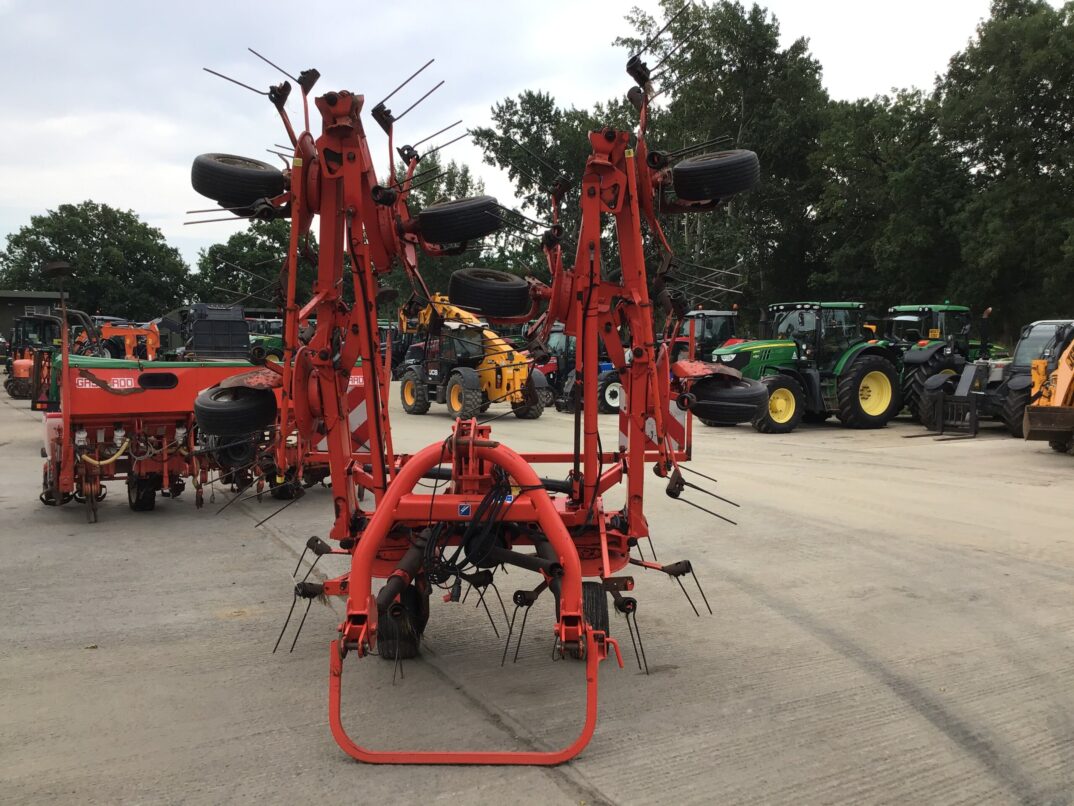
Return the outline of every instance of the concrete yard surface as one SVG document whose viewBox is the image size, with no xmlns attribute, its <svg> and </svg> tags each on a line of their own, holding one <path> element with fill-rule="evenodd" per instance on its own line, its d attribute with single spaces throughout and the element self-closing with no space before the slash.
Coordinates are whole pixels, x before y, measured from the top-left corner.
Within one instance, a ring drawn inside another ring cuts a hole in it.
<svg viewBox="0 0 1074 806">
<path fill-rule="evenodd" d="M 876 431 L 846 431 L 833 422 L 780 437 L 745 428 L 696 428 L 693 468 L 718 480 L 714 491 L 740 505 L 736 508 L 693 490 L 684 496 L 738 522 L 734 527 L 669 497 L 647 469 L 647 510 L 660 562 L 691 559 L 714 614 L 708 615 L 691 579 L 684 580 L 700 618 L 672 579 L 636 568 L 639 621 L 651 675 L 639 671 L 625 621 L 613 612 L 611 628 L 624 653 L 625 668 L 602 664 L 597 733 L 578 759 L 557 768 L 374 767 L 354 763 L 333 742 L 327 721 L 328 653 L 343 603 L 314 604 L 292 653 L 295 618 L 277 654 L 271 651 L 291 601 L 292 571 L 305 540 L 327 532 L 332 511 L 328 490 L 318 487 L 256 529 L 282 503 L 250 498 L 219 511 L 233 496 L 221 489 L 198 511 L 190 492 L 145 514 L 129 511 L 122 483 L 112 484 L 96 525 L 87 525 L 81 505 L 40 505 L 42 417 L 0 394 L 0 773 L 0 803 L 290 803 L 1063 804 L 1074 800 L 1074 459 L 988 428 L 974 440 L 935 440 L 907 421 Z M 382 659 L 347 657 L 343 680 L 344 719 L 354 738 L 372 747 L 551 749 L 570 743 L 582 724 L 584 668 L 574 660 L 552 662 L 552 603 L 546 595 L 531 612 L 516 663 L 501 663 L 512 591 L 536 586 L 537 576 L 513 570 L 496 578 L 504 609 L 490 590 L 486 598 L 499 638 L 476 594 L 457 605 L 434 598 L 422 656 L 396 669 Z M 572 418 L 549 410 L 539 421 L 498 418 L 492 434 L 518 450 L 570 449 Z M 446 437 L 451 423 L 442 405 L 421 417 L 403 415 L 392 387 L 396 449 L 413 450 Z M 616 417 L 603 416 L 604 445 L 615 443 Z M 344 569 L 337 557 L 317 569 L 334 574 Z"/>
</svg>

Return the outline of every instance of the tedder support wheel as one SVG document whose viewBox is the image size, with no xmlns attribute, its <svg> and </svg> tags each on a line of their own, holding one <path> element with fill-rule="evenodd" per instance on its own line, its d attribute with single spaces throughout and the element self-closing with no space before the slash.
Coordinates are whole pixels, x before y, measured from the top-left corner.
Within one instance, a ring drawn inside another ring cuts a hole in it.
<svg viewBox="0 0 1074 806">
<path fill-rule="evenodd" d="M 380 657 L 385 660 L 412 659 L 418 655 L 421 638 L 429 617 L 429 598 L 412 584 L 404 588 L 398 599 L 404 611 L 400 616 L 393 616 L 387 611 L 378 612 L 377 635 L 377 646 Z"/>
<path fill-rule="evenodd" d="M 152 511 L 155 507 L 156 493 L 151 483 L 147 480 L 131 476 L 127 478 L 128 500 L 130 509 L 134 511 Z"/>
<path fill-rule="evenodd" d="M 480 412 L 484 397 L 480 389 L 468 384 L 461 374 L 453 373 L 448 382 L 446 392 L 446 401 L 449 412 L 453 417 L 467 420 L 477 416 Z"/>
<path fill-rule="evenodd" d="M 606 414 L 619 412 L 621 407 L 622 393 L 623 389 L 617 370 L 609 370 L 601 375 L 598 379 L 598 412 Z"/>
<path fill-rule="evenodd" d="M 420 415 L 427 413 L 430 407 L 427 384 L 422 380 L 419 373 L 413 369 L 409 369 L 403 374 L 400 385 L 400 395 L 403 408 L 407 414 Z"/>
<path fill-rule="evenodd" d="M 582 585 L 583 603 L 583 614 L 592 629 L 601 631 L 610 636 L 610 626 L 607 594 L 602 583 L 594 581 L 583 581 Z M 582 653 L 576 649 L 572 649 L 569 654 L 578 660 L 582 657 Z"/>
<path fill-rule="evenodd" d="M 451 276 L 449 282 L 449 298 L 452 304 L 477 311 L 489 317 L 512 317 L 524 315 L 531 309 L 529 285 L 523 278 L 502 271 L 480 268 L 466 268 L 455 271 Z"/>
<path fill-rule="evenodd" d="M 1017 438 L 1024 438 L 1024 419 L 1025 409 L 1029 404 L 1031 393 L 1029 388 L 1013 390 L 1009 389 L 1003 400 L 1001 408 L 1001 417 L 1010 434 Z"/>
<path fill-rule="evenodd" d="M 498 214 L 498 202 L 493 196 L 479 196 L 432 204 L 418 213 L 418 218 L 421 234 L 425 241 L 436 244 L 459 243 L 477 239 L 496 231 L 500 228 L 502 222 Z"/>
<path fill-rule="evenodd" d="M 283 174 L 274 166 L 258 160 L 228 154 L 211 153 L 200 155 L 194 159 L 191 171 L 191 183 L 195 191 L 219 203 L 224 208 L 244 208 L 263 198 L 272 198 L 283 192 L 285 183 Z"/>
<path fill-rule="evenodd" d="M 837 393 L 839 408 L 839 417 L 845 427 L 864 429 L 884 427 L 898 412 L 901 407 L 897 392 L 898 386 L 898 375 L 894 366 L 888 359 L 879 355 L 871 354 L 857 357 L 844 371 L 838 382 Z"/>
<path fill-rule="evenodd" d="M 762 381 L 768 391 L 768 405 L 753 421 L 754 428 L 760 433 L 787 433 L 793 431 L 801 421 L 805 411 L 805 393 L 798 381 L 786 375 L 765 376 Z"/>
<path fill-rule="evenodd" d="M 275 396 L 271 390 L 250 388 L 241 386 L 231 387 L 216 386 L 202 391 L 194 401 L 194 411 L 200 431 L 207 435 L 226 436 L 245 435 L 265 430 L 275 422 L 277 406 Z"/>
<path fill-rule="evenodd" d="M 683 160 L 673 166 L 672 173 L 674 190 L 679 198 L 686 201 L 704 201 L 725 198 L 753 188 L 759 183 L 760 171 L 758 157 L 754 152 L 746 150 L 731 150 L 700 155 Z"/>
<path fill-rule="evenodd" d="M 902 387 L 903 403 L 914 422 L 921 422 L 921 410 L 922 402 L 925 396 L 925 382 L 928 378 L 938 374 L 953 375 L 958 374 L 958 363 L 954 355 L 944 355 L 942 350 L 937 350 L 925 363 L 916 366 L 904 375 Z"/>
</svg>

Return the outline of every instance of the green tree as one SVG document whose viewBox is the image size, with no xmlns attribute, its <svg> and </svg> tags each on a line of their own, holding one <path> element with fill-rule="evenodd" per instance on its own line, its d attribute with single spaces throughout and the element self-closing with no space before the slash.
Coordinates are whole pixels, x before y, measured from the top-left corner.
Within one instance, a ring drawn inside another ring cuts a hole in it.
<svg viewBox="0 0 1074 806">
<path fill-rule="evenodd" d="M 965 169 L 938 136 L 936 103 L 915 90 L 888 97 L 833 104 L 830 119 L 811 162 L 824 184 L 815 214 L 824 268 L 812 275 L 810 284 L 819 296 L 864 300 L 885 307 L 890 304 L 942 301 L 961 267 L 961 247 L 952 222 L 971 190 Z"/>
<path fill-rule="evenodd" d="M 951 59 L 947 73 L 938 83 L 941 133 L 970 176 L 974 191 L 961 210 L 955 223 L 961 242 L 964 264 L 952 280 L 951 290 L 979 305 L 992 304 L 1007 333 L 1029 320 L 1049 316 L 1069 316 L 1074 309 L 1074 154 L 1074 3 L 1057 8 L 1042 0 L 995 0 L 990 17 L 978 27 L 976 39 Z"/>
<path fill-rule="evenodd" d="M 807 40 L 800 38 L 781 48 L 779 21 L 758 4 L 747 8 L 736 2 L 694 3 L 680 15 L 644 58 L 656 68 L 655 90 L 662 93 L 652 127 L 651 145 L 670 151 L 724 137 L 726 142 L 701 149 L 744 148 L 758 153 L 762 174 L 760 187 L 729 202 L 720 214 L 681 217 L 671 229 L 676 251 L 692 262 L 718 269 L 739 264 L 744 282 L 742 301 L 746 309 L 805 293 L 809 275 L 818 268 L 816 228 L 811 215 L 821 191 L 821 180 L 809 161 L 826 121 L 828 98 L 821 82 L 821 67 L 809 52 Z M 631 16 L 639 36 L 622 41 L 634 51 L 664 24 L 637 10 Z M 683 6 L 678 0 L 662 0 L 666 19 Z"/>
<path fill-rule="evenodd" d="M 6 248 L 0 254 L 0 287 L 31 289 L 51 288 L 51 281 L 41 275 L 41 266 L 53 260 L 68 261 L 74 269 L 73 276 L 64 283 L 72 304 L 92 313 L 121 316 L 141 321 L 157 317 L 182 303 L 188 291 L 189 269 L 176 249 L 168 245 L 160 231 L 142 222 L 134 212 L 121 210 L 89 200 L 78 204 L 65 204 L 43 215 L 33 216 L 29 225 L 8 236 Z"/>
<path fill-rule="evenodd" d="M 191 276 L 192 296 L 200 301 L 233 302 L 250 307 L 284 307 L 286 289 L 282 287 L 280 280 L 290 242 L 290 221 L 283 219 L 267 221 L 252 221 L 246 229 L 233 234 L 224 242 L 213 245 L 199 252 L 198 271 Z M 311 235 L 308 243 L 300 249 L 296 296 L 300 304 L 310 298 L 316 257 L 316 239 Z"/>
</svg>

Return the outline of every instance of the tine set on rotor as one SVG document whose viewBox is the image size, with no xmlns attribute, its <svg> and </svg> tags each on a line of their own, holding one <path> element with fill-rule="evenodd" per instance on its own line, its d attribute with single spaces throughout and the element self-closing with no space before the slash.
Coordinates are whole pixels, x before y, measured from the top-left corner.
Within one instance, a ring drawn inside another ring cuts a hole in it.
<svg viewBox="0 0 1074 806">
<path fill-rule="evenodd" d="M 524 613 L 517 640 L 514 654 L 513 662 L 517 662 L 520 648 L 525 629 L 529 611 L 538 598 L 549 586 L 547 578 L 536 588 L 531 591 L 523 590 L 517 590 L 513 595 L 512 599 L 515 604 L 515 608 L 510 619 L 508 633 L 501 662 L 501 668 L 504 664 L 510 645 L 518 610 L 524 607 Z"/>
<path fill-rule="evenodd" d="M 331 546 L 316 536 L 312 536 L 307 542 L 292 574 L 292 579 L 295 579 L 308 552 L 313 552 L 315 557 L 301 580 L 294 582 L 293 597 L 289 611 L 277 640 L 272 651 L 274 655 L 282 640 L 294 611 L 299 598 L 307 598 L 307 606 L 300 621 L 288 653 L 294 650 L 314 599 L 323 598 L 324 594 L 324 585 L 308 580 L 319 560 L 323 555 L 335 553 Z"/>
</svg>

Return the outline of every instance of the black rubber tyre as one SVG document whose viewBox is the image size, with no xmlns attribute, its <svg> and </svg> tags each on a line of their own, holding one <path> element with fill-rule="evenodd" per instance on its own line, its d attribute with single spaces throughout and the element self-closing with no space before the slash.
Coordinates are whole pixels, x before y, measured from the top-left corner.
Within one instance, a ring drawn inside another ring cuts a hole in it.
<svg viewBox="0 0 1074 806">
<path fill-rule="evenodd" d="M 134 477 L 128 477 L 127 481 L 128 499 L 130 510 L 142 512 L 155 510 L 156 492 L 151 484 L 145 480 Z"/>
<path fill-rule="evenodd" d="M 606 636 L 610 636 L 610 625 L 607 595 L 602 583 L 593 581 L 583 581 L 582 585 L 583 601 L 583 614 L 592 629 L 604 632 Z M 578 649 L 570 649 L 570 655 L 576 659 L 582 659 L 583 653 Z"/>
<path fill-rule="evenodd" d="M 422 415 L 428 412 L 431 404 L 428 395 L 428 385 L 422 380 L 418 371 L 412 368 L 407 370 L 403 373 L 400 383 L 400 397 L 403 409 L 407 414 L 416 415 Z"/>
<path fill-rule="evenodd" d="M 483 401 L 480 409 L 481 413 L 487 412 L 491 405 L 491 400 L 489 399 L 487 394 L 483 392 L 482 395 L 482 399 Z"/>
<path fill-rule="evenodd" d="M 699 417 L 697 419 L 703 424 L 708 427 L 721 427 L 726 428 L 735 427 L 737 423 L 726 423 Z"/>
<path fill-rule="evenodd" d="M 216 386 L 202 391 L 194 401 L 194 411 L 199 429 L 204 435 L 227 436 L 245 435 L 265 430 L 275 422 L 277 407 L 273 391 L 240 387 L 224 387 Z"/>
<path fill-rule="evenodd" d="M 768 404 L 752 422 L 754 429 L 761 433 L 788 433 L 794 430 L 802 420 L 806 404 L 805 393 L 800 383 L 793 378 L 783 375 L 771 375 L 761 379 L 769 394 Z"/>
<path fill-rule="evenodd" d="M 1049 447 L 1054 451 L 1061 453 L 1071 453 L 1074 449 L 1074 437 L 1067 437 L 1063 439 L 1048 440 Z"/>
<path fill-rule="evenodd" d="M 936 351 L 927 361 L 906 372 L 903 379 L 902 388 L 903 403 L 914 422 L 921 422 L 920 404 L 924 396 L 924 384 L 928 378 L 941 373 L 954 374 L 959 371 L 959 363 L 954 355 L 944 355 L 942 349 Z"/>
<path fill-rule="evenodd" d="M 598 411 L 603 414 L 618 413 L 621 407 L 622 395 L 622 386 L 617 370 L 609 370 L 598 377 Z"/>
<path fill-rule="evenodd" d="M 125 346 L 120 339 L 118 344 L 116 340 L 108 339 L 101 341 L 101 349 L 104 357 L 115 359 L 122 359 L 126 357 L 125 352 Z"/>
<path fill-rule="evenodd" d="M 897 415 L 901 408 L 898 374 L 893 364 L 883 356 L 873 354 L 860 356 L 844 371 L 838 382 L 837 395 L 839 406 L 838 416 L 845 427 L 861 429 L 882 428 Z M 886 377 L 890 390 L 890 400 L 883 410 L 876 412 L 870 412 L 864 407 L 868 404 L 863 394 L 862 383 L 869 374 L 874 372 L 881 373 Z"/>
<path fill-rule="evenodd" d="M 594 630 L 604 631 L 606 635 L 610 635 L 609 611 L 607 594 L 602 583 L 594 581 L 583 581 L 582 585 L 583 601 L 583 611 L 586 619 Z"/>
<path fill-rule="evenodd" d="M 1018 390 L 1008 390 L 1001 407 L 1001 418 L 1012 436 L 1020 439 L 1024 437 L 1024 419 L 1025 409 L 1029 404 L 1031 393 L 1029 388 Z"/>
<path fill-rule="evenodd" d="M 377 643 L 379 655 L 383 660 L 412 659 L 419 654 L 420 641 L 429 617 L 429 599 L 413 585 L 408 585 L 400 595 L 399 600 L 404 609 L 404 614 L 397 618 L 384 611 L 378 612 Z"/>
<path fill-rule="evenodd" d="M 759 160 L 754 152 L 746 150 L 732 150 L 700 155 L 686 159 L 674 165 L 672 171 L 674 189 L 679 198 L 686 201 L 701 201 L 721 199 L 752 189 L 758 184 L 760 176 Z"/>
<path fill-rule="evenodd" d="M 478 388 L 469 388 L 459 373 L 453 373 L 449 379 L 446 390 L 446 401 L 449 413 L 454 417 L 466 420 L 475 417 L 480 413 L 484 398 L 482 391 Z"/>
<path fill-rule="evenodd" d="M 224 208 L 246 207 L 263 198 L 272 198 L 283 192 L 285 183 L 283 174 L 274 166 L 261 161 L 229 154 L 212 153 L 200 155 L 194 159 L 191 171 L 191 183 L 195 191 L 217 202 Z"/>
<path fill-rule="evenodd" d="M 496 231 L 503 225 L 499 217 L 497 200 L 490 196 L 479 196 L 429 205 L 417 215 L 422 236 L 426 242 L 437 244 L 458 243 L 478 239 Z"/>
<path fill-rule="evenodd" d="M 534 420 L 540 418 L 543 413 L 545 406 L 542 396 L 538 393 L 536 401 L 532 403 L 525 403 L 514 405 L 512 407 L 513 412 L 518 419 Z"/>
<path fill-rule="evenodd" d="M 760 381 L 743 378 L 736 379 L 727 375 L 719 374 L 696 381 L 690 390 L 696 396 L 696 401 L 691 408 L 692 413 L 707 425 L 733 425 L 750 422 L 762 412 L 768 401 L 768 390 Z"/>
<path fill-rule="evenodd" d="M 455 271 L 451 276 L 449 283 L 449 298 L 452 303 L 461 307 L 472 309 L 491 317 L 511 317 L 520 316 L 530 311 L 531 303 L 528 283 L 521 277 L 502 271 L 480 268 L 466 268 Z"/>
</svg>

